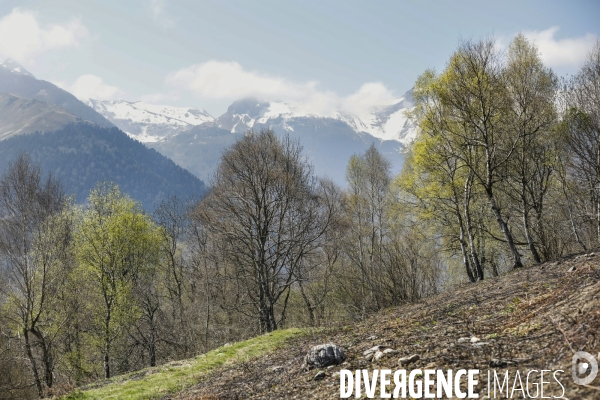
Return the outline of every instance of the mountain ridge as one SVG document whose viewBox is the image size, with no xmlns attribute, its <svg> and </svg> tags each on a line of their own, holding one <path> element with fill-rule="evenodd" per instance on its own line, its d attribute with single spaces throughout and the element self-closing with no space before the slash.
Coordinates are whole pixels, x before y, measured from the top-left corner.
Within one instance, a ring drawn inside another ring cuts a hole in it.
<svg viewBox="0 0 600 400">
<path fill-rule="evenodd" d="M 114 124 L 70 93 L 49 82 L 37 79 L 14 60 L 9 59 L 0 65 L 0 92 L 5 93 L 9 93 L 23 98 L 35 100 L 57 105 L 76 117 L 95 123 L 103 127 L 114 127 Z"/>
<path fill-rule="evenodd" d="M 29 134 L 37 131 L 41 132 L 45 132 L 57 130 L 63 127 L 69 123 L 83 122 L 83 120 L 72 115 L 62 108 L 54 104 L 48 103 L 33 99 L 27 99 L 6 93 L 0 93 L 0 141 L 13 136 L 24 134 Z"/>
<path fill-rule="evenodd" d="M 279 135 L 287 135 L 300 141 L 319 175 L 330 177 L 339 184 L 344 184 L 346 165 L 350 156 L 365 151 L 372 143 L 392 161 L 393 170 L 398 173 L 403 163 L 403 151 L 416 136 L 416 129 L 406 116 L 405 111 L 413 108 L 410 90 L 403 97 L 370 113 L 366 119 L 337 110 L 322 115 L 312 112 L 303 105 L 294 103 L 261 101 L 255 98 L 245 98 L 233 102 L 223 114 L 215 119 L 203 110 L 162 106 L 153 106 L 155 111 L 163 109 L 194 110 L 204 116 L 198 125 L 156 112 L 151 118 L 144 119 L 136 104 L 145 104 L 140 102 L 88 100 L 93 108 L 132 137 L 157 150 L 205 181 L 209 180 L 218 164 L 221 153 L 247 131 L 271 128 Z"/>
</svg>

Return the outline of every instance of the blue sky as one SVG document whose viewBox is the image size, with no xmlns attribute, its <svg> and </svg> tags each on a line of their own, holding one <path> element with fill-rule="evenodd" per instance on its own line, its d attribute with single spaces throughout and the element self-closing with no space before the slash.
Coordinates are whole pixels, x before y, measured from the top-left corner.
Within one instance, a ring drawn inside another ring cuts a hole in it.
<svg viewBox="0 0 600 400">
<path fill-rule="evenodd" d="M 543 60 L 560 75 L 576 72 L 587 52 L 600 35 L 600 1 L 399 1 L 268 1 L 264 0 L 238 1 L 130 0 L 125 1 L 53 0 L 2 0 L 0 4 L 0 58 L 13 57 L 39 78 L 55 82 L 82 98 L 141 100 L 155 103 L 203 108 L 218 117 L 234 99 L 251 96 L 271 100 L 315 103 L 315 110 L 326 104 L 351 104 L 355 107 L 369 107 L 399 97 L 412 86 L 418 75 L 428 68 L 441 70 L 461 39 L 495 36 L 504 48 L 519 31 L 538 43 Z"/>
</svg>

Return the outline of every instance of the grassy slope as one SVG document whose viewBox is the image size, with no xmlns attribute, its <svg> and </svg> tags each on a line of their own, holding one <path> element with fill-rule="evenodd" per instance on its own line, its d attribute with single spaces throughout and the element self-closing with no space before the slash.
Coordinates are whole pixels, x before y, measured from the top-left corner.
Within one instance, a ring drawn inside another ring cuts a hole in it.
<svg viewBox="0 0 600 400">
<path fill-rule="evenodd" d="M 159 367 L 151 368 L 116 377 L 108 381 L 101 381 L 93 388 L 75 392 L 64 398 L 64 400 L 85 399 L 148 399 L 161 398 L 168 395 L 176 394 L 196 383 L 202 375 L 218 367 L 233 363 L 238 363 L 247 361 L 281 347 L 288 339 L 302 335 L 303 331 L 298 329 L 287 329 L 264 335 L 248 340 L 221 347 L 192 359 L 173 362 Z"/>
</svg>

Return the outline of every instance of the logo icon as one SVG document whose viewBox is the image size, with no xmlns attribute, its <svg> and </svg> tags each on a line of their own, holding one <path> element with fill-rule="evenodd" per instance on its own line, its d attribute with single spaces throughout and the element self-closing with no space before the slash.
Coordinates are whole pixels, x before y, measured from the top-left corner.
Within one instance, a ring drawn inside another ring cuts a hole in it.
<svg viewBox="0 0 600 400">
<path fill-rule="evenodd" d="M 598 364 L 596 359 L 589 353 L 583 351 L 579 351 L 574 354 L 572 360 L 572 376 L 575 384 L 580 385 L 586 385 L 591 383 L 596 377 L 598 373 Z M 589 373 L 586 377 L 585 375 Z"/>
</svg>

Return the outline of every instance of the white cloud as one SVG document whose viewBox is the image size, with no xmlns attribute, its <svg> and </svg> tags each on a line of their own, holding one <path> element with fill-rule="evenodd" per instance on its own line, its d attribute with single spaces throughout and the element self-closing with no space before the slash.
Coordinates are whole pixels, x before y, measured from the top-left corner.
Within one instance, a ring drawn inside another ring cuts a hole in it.
<svg viewBox="0 0 600 400">
<path fill-rule="evenodd" d="M 595 34 L 589 33 L 580 37 L 558 39 L 554 37 L 559 30 L 559 26 L 555 26 L 542 31 L 527 31 L 523 32 L 524 36 L 535 43 L 538 47 L 541 57 L 545 64 L 551 67 L 580 67 L 599 38 Z"/>
<path fill-rule="evenodd" d="M 364 115 L 381 106 L 391 104 L 395 96 L 381 83 L 366 83 L 355 93 L 349 96 L 342 97 L 330 91 L 323 91 L 318 89 L 318 83 L 314 81 L 299 83 L 280 77 L 271 76 L 257 72 L 244 70 L 238 62 L 223 62 L 211 60 L 207 62 L 190 66 L 171 73 L 166 78 L 166 84 L 175 89 L 192 92 L 201 100 L 227 100 L 232 101 L 253 96 L 262 100 L 301 103 L 304 111 L 310 114 L 319 115 L 328 115 L 335 110 L 345 111 L 357 115 Z"/>
<path fill-rule="evenodd" d="M 340 108 L 360 117 L 364 117 L 378 107 L 382 105 L 392 104 L 395 98 L 391 92 L 380 82 L 373 83 L 364 83 L 359 90 L 353 94 L 342 99 L 342 104 Z"/>
<path fill-rule="evenodd" d="M 31 63 L 34 58 L 46 52 L 63 48 L 76 47 L 80 45 L 80 40 L 86 38 L 89 34 L 86 28 L 78 19 L 74 19 L 62 25 L 56 24 L 41 26 L 36 17 L 32 12 L 15 8 L 10 14 L 3 16 L 0 20 L 0 54 L 6 57 L 11 57 L 22 63 Z"/>
<path fill-rule="evenodd" d="M 166 7 L 165 0 L 149 0 L 148 5 L 148 10 L 151 16 L 156 23 L 163 29 L 168 29 L 174 26 L 177 20 L 170 16 L 166 11 Z"/>
<path fill-rule="evenodd" d="M 166 79 L 167 84 L 180 89 L 194 91 L 201 99 L 236 99 L 248 97 L 268 98 L 274 100 L 278 100 L 302 97 L 315 91 L 316 83 L 312 82 L 304 84 L 299 84 L 277 77 L 272 77 L 254 72 L 245 71 L 238 62 L 229 62 L 210 61 L 181 69 L 168 75 Z"/>
<path fill-rule="evenodd" d="M 87 74 L 79 77 L 72 85 L 65 85 L 64 82 L 56 82 L 57 85 L 68 91 L 81 100 L 86 101 L 91 98 L 97 100 L 114 100 L 119 99 L 125 94 L 120 88 L 106 84 L 100 77 L 91 74 Z"/>
</svg>

